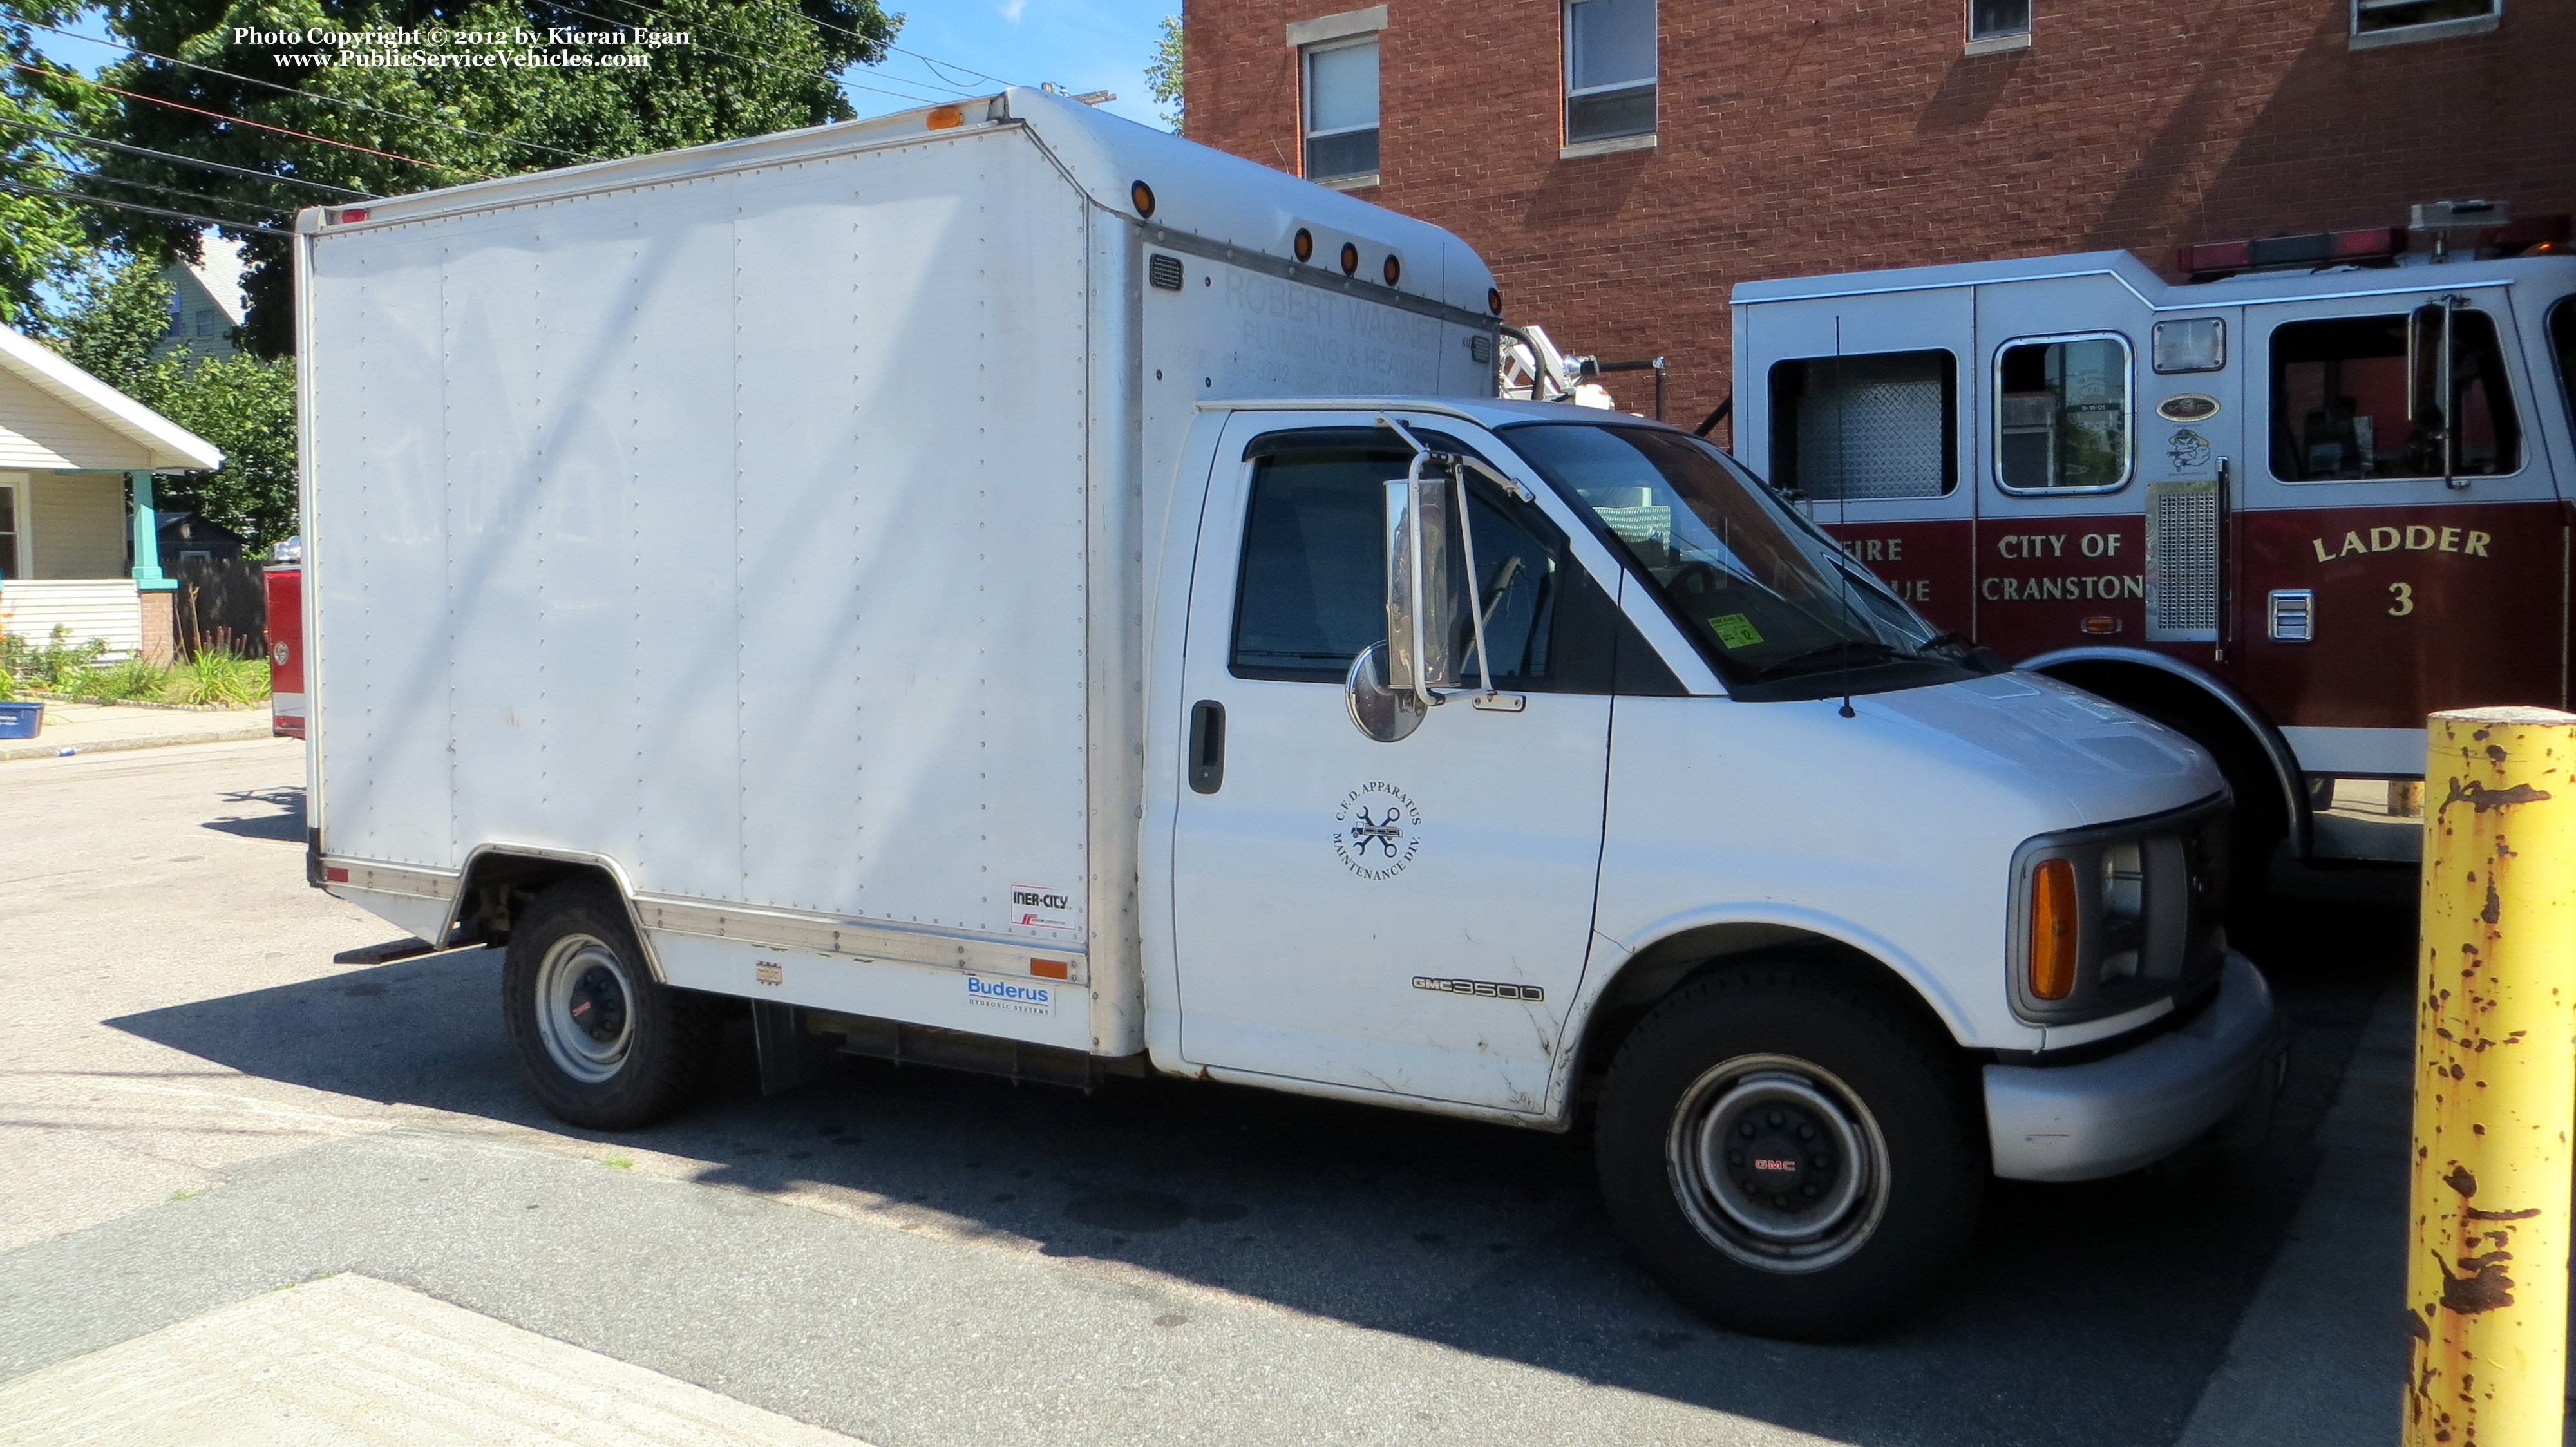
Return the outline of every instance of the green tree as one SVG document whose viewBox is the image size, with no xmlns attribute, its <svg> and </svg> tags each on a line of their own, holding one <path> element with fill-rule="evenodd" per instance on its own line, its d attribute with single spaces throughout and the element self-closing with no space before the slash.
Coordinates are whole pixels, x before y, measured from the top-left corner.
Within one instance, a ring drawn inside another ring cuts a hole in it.
<svg viewBox="0 0 2576 1447">
<path fill-rule="evenodd" d="M 1167 16 L 1160 20 L 1160 32 L 1152 59 L 1145 68 L 1144 74 L 1150 93 L 1160 110 L 1160 117 L 1175 134 L 1184 130 L 1184 22 L 1181 17 Z"/>
<path fill-rule="evenodd" d="M 166 507 L 186 508 L 242 534 L 263 548 L 297 531 L 297 468 L 295 414 L 295 364 L 291 357 L 262 357 L 240 351 L 232 356 L 165 360 L 154 367 L 146 394 L 151 406 L 223 451 L 225 464 L 214 472 L 189 473 L 168 480 L 162 489 Z"/>
<path fill-rule="evenodd" d="M 117 389 L 139 397 L 153 368 L 152 352 L 168 330 L 174 288 L 162 279 L 159 267 L 141 259 L 130 259 L 119 265 L 93 264 L 76 293 L 75 303 L 51 329 L 47 340 L 71 362 Z"/>
<path fill-rule="evenodd" d="M 114 140 L 258 171 L 273 179 L 227 178 L 124 152 L 104 158 L 101 170 L 133 181 L 217 192 L 214 214 L 270 228 L 288 228 L 297 208 L 331 202 L 307 182 L 387 196 L 510 173 L 772 132 L 851 116 L 836 77 L 851 64 L 881 60 L 900 23 L 869 0 L 355 0 L 110 0 L 111 29 L 140 52 L 105 72 L 104 83 L 182 107 L 130 100 L 119 109 Z M 244 230 L 250 315 L 243 340 L 261 355 L 282 355 L 293 344 L 283 238 Z M 190 224 L 127 214 L 100 223 L 137 254 L 195 254 Z M 423 43 L 355 48 L 408 63 L 346 64 L 339 45 L 279 40 L 280 35 L 412 31 Z M 687 33 L 688 43 L 544 44 L 553 31 Z M 525 64 L 518 31 L 539 37 L 534 54 L 588 58 L 589 65 Z M 489 35 L 490 41 L 433 40 L 433 32 Z M 228 124 L 199 112 L 240 116 L 258 125 Z M 630 57 L 636 64 L 597 64 L 606 56 Z"/>
<path fill-rule="evenodd" d="M 79 205 L 39 193 L 62 189 L 69 174 L 92 164 L 87 150 L 59 136 L 81 134 L 113 113 L 112 99 L 86 87 L 35 52 L 33 26 L 62 24 L 81 7 L 44 0 L 0 0 L 0 95 L 0 324 L 43 331 L 55 310 L 48 297 L 74 285 L 95 258 Z"/>
</svg>

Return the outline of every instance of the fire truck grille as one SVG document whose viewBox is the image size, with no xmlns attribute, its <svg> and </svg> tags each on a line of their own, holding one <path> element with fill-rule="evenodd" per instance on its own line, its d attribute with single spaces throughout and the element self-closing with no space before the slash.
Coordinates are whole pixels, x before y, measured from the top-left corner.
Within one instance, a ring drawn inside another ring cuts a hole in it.
<svg viewBox="0 0 2576 1447">
<path fill-rule="evenodd" d="M 2146 490 L 2146 595 L 2148 639 L 2158 641 L 2203 641 L 2215 639 L 2220 612 L 2219 543 L 2219 500 L 2214 482 L 2183 482 L 2150 485 Z"/>
</svg>

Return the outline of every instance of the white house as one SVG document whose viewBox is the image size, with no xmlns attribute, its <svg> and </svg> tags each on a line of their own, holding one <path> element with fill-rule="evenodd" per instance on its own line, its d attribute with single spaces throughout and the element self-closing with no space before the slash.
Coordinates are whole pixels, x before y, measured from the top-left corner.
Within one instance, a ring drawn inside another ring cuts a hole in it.
<svg viewBox="0 0 2576 1447">
<path fill-rule="evenodd" d="M 161 277 L 172 289 L 169 326 L 152 353 L 156 360 L 175 352 L 198 357 L 227 357 L 235 352 L 229 334 L 246 320 L 246 301 L 241 287 L 246 264 L 238 243 L 210 230 L 199 235 L 200 259 L 164 265 Z"/>
<path fill-rule="evenodd" d="M 74 643 L 103 639 L 110 659 L 140 653 L 167 660 L 172 642 L 171 594 L 176 585 L 159 569 L 153 490 L 154 474 L 215 469 L 223 462 L 219 450 L 18 332 L 0 327 L 0 631 L 44 642 L 59 623 Z"/>
</svg>

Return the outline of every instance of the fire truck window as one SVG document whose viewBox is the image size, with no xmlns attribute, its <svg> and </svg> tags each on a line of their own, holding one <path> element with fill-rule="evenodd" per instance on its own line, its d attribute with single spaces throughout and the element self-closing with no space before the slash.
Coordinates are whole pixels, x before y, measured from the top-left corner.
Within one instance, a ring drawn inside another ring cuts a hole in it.
<svg viewBox="0 0 2576 1447">
<path fill-rule="evenodd" d="M 2405 313 L 2286 322 L 2271 333 L 2270 453 L 2274 475 L 2286 482 L 2437 477 L 2445 475 L 2443 412 L 2455 417 L 2448 471 L 2453 475 L 2500 475 L 2520 468 L 2520 437 L 2494 321 L 2484 312 L 2463 308 L 2451 314 L 2451 401 L 2442 407 L 2438 374 L 2410 380 L 2410 328 L 2422 345 L 2415 366 L 2429 373 L 2439 365 L 2440 308 L 2426 307 L 2419 320 Z"/>
<path fill-rule="evenodd" d="M 2108 335 L 2017 343 L 2004 347 L 1998 361 L 1997 469 L 2001 484 L 2011 490 L 2108 489 L 2123 485 L 2130 471 L 2130 347 L 2123 337 Z"/>
<path fill-rule="evenodd" d="M 1927 350 L 1785 360 L 1774 364 L 1770 376 L 1772 481 L 1803 497 L 1822 500 L 1912 498 L 1948 495 L 1956 484 L 1956 361 L 1948 350 Z"/>
</svg>

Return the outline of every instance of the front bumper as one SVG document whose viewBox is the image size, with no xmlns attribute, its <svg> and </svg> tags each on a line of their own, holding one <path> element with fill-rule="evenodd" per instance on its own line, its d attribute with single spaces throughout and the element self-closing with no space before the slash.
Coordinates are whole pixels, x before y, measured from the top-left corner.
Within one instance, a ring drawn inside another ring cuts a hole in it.
<svg viewBox="0 0 2576 1447">
<path fill-rule="evenodd" d="M 2108 1177 L 2152 1163 L 2191 1142 L 2257 1095 L 2277 1087 L 2285 1036 L 2266 982 L 2254 964 L 2230 952 L 2216 999 L 2197 1018 L 2115 1055 L 2069 1066 L 1985 1066 L 1984 1086 L 1994 1172 L 2009 1179 L 2063 1182 Z"/>
</svg>

